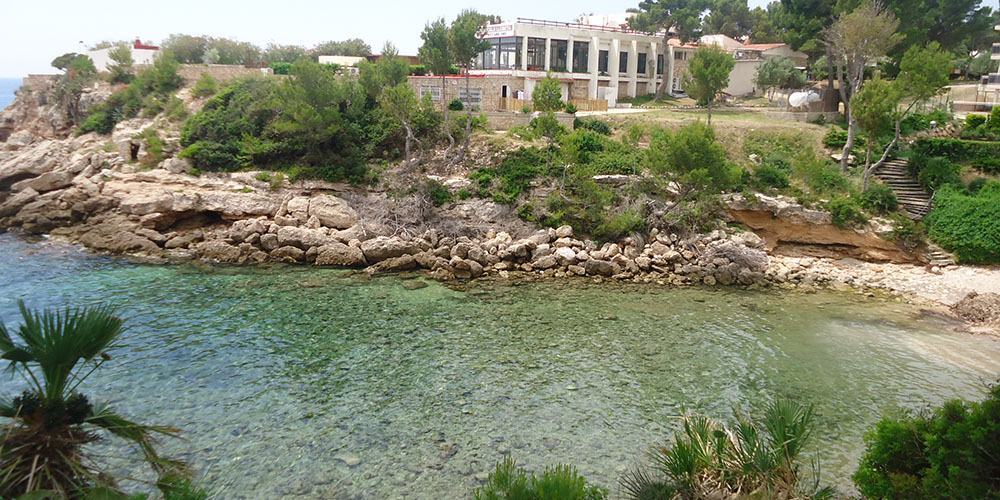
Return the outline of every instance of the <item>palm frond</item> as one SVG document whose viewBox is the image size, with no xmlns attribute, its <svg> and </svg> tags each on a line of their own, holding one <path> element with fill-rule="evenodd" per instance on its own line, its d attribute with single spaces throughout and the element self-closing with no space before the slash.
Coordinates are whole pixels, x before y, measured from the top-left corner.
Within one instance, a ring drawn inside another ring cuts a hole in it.
<svg viewBox="0 0 1000 500">
<path fill-rule="evenodd" d="M 159 434 L 180 439 L 179 430 L 163 426 L 151 426 L 139 424 L 126 419 L 115 412 L 105 403 L 98 403 L 93 406 L 91 413 L 84 422 L 105 430 L 113 435 L 130 441 L 138 447 L 147 462 L 159 473 L 171 470 L 179 471 L 183 469 L 183 465 L 179 462 L 161 458 L 155 450 L 155 444 L 154 434 Z"/>
<path fill-rule="evenodd" d="M 7 329 L 0 336 L 0 347 L 4 348 L 3 358 L 11 362 L 11 369 L 19 365 L 27 372 L 27 376 L 48 401 L 63 398 L 67 395 L 70 380 L 78 382 L 87 376 L 72 378 L 79 361 L 90 362 L 111 346 L 124 330 L 123 320 L 115 315 L 115 309 L 109 305 L 53 311 L 49 310 L 36 311 L 28 309 L 23 301 L 18 301 L 23 323 L 13 332 L 21 343 L 15 343 Z M 34 377 L 30 364 L 37 364 L 44 378 L 44 385 Z"/>
</svg>

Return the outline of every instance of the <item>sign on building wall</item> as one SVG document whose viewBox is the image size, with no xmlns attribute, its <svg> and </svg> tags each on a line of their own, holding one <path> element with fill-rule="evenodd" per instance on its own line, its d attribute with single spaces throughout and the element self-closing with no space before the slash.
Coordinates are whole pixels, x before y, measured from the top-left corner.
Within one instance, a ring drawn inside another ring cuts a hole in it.
<svg viewBox="0 0 1000 500">
<path fill-rule="evenodd" d="M 483 38 L 514 37 L 514 28 L 513 24 L 501 24 L 499 25 L 490 25 L 486 27 L 486 32 Z"/>
</svg>

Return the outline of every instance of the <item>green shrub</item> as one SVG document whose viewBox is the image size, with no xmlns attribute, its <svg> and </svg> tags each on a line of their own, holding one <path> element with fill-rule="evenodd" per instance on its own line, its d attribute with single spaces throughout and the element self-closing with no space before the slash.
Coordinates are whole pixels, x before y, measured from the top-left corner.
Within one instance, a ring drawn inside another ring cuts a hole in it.
<svg viewBox="0 0 1000 500">
<path fill-rule="evenodd" d="M 648 152 L 651 164 L 655 173 L 671 175 L 686 191 L 717 192 L 725 191 L 735 186 L 739 177 L 739 168 L 731 165 L 726 161 L 726 149 L 715 140 L 714 129 L 700 122 L 694 122 L 679 129 L 673 134 L 665 131 L 654 134 Z"/>
<path fill-rule="evenodd" d="M 165 114 L 168 119 L 173 122 L 183 122 L 189 115 L 187 108 L 183 101 L 175 96 L 171 96 L 166 105 L 164 111 Z"/>
<path fill-rule="evenodd" d="M 953 115 L 947 112 L 939 110 L 936 110 L 929 113 L 912 113 L 904 118 L 901 123 L 901 134 L 908 135 L 918 132 L 928 130 L 931 128 L 930 122 L 934 121 L 938 127 L 943 126 L 953 120 Z"/>
<path fill-rule="evenodd" d="M 269 65 L 275 75 L 287 75 L 291 73 L 292 63 L 286 62 L 274 62 Z"/>
<path fill-rule="evenodd" d="M 593 231 L 593 236 L 600 241 L 615 241 L 633 232 L 645 232 L 646 227 L 646 223 L 643 217 L 633 210 L 630 210 L 617 215 L 596 227 Z"/>
<path fill-rule="evenodd" d="M 921 185 L 926 189 L 930 191 L 935 191 L 945 185 L 960 185 L 962 184 L 958 166 L 953 164 L 945 158 L 941 157 L 929 158 L 920 170 L 917 177 Z"/>
<path fill-rule="evenodd" d="M 584 477 L 580 475 L 573 466 L 560 464 L 546 467 L 540 477 L 533 474 L 529 475 L 517 466 L 515 460 L 506 456 L 502 461 L 497 463 L 496 469 L 490 474 L 486 483 L 474 491 L 475 500 L 603 500 L 607 495 L 607 491 L 596 486 L 589 485 Z"/>
<path fill-rule="evenodd" d="M 529 190 L 533 179 L 545 173 L 544 165 L 548 162 L 548 154 L 537 148 L 522 147 L 510 153 L 504 158 L 497 167 L 481 167 L 469 176 L 478 187 L 481 196 L 489 196 L 499 203 L 513 204 L 522 193 Z"/>
<path fill-rule="evenodd" d="M 533 130 L 535 135 L 539 137 L 545 137 L 551 142 L 566 132 L 566 128 L 561 125 L 553 112 L 544 112 L 536 119 L 531 121 L 530 126 Z"/>
<path fill-rule="evenodd" d="M 815 195 L 824 196 L 842 195 L 850 192 L 851 188 L 850 179 L 840 171 L 838 167 L 825 159 L 819 158 L 811 154 L 803 154 L 795 158 L 793 170 L 794 175 L 802 179 L 806 185 Z"/>
<path fill-rule="evenodd" d="M 987 116 L 975 114 L 970 114 L 966 116 L 964 128 L 968 130 L 973 130 L 987 123 Z"/>
<path fill-rule="evenodd" d="M 949 401 L 931 413 L 908 414 L 900 418 L 884 417 L 865 438 L 866 448 L 853 479 L 864 497 L 892 500 L 996 499 L 1000 490 L 1000 385 L 993 385 L 982 402 Z"/>
<path fill-rule="evenodd" d="M 428 71 L 425 65 L 409 65 L 409 75 L 416 76 L 423 76 L 428 74 Z"/>
<path fill-rule="evenodd" d="M 988 178 L 978 177 L 970 181 L 966 189 L 967 193 L 973 195 L 977 194 L 989 181 Z"/>
<path fill-rule="evenodd" d="M 886 214 L 897 211 L 900 205 L 894 192 L 889 186 L 882 184 L 871 184 L 868 189 L 861 194 L 861 205 L 868 211 L 882 214 Z"/>
<path fill-rule="evenodd" d="M 237 160 L 238 150 L 221 143 L 203 141 L 199 141 L 183 149 L 177 158 L 188 159 L 200 169 L 215 171 L 236 171 L 242 166 Z"/>
<path fill-rule="evenodd" d="M 464 105 L 460 99 L 456 98 L 450 101 L 448 105 L 448 109 L 452 111 L 460 111 L 464 110 Z"/>
<path fill-rule="evenodd" d="M 593 131 L 606 136 L 610 136 L 612 132 L 612 128 L 608 122 L 594 118 L 576 118 L 574 121 L 574 129 L 584 129 Z"/>
<path fill-rule="evenodd" d="M 590 164 L 593 166 L 595 173 L 600 174 L 612 175 L 616 174 L 627 175 L 636 175 L 642 173 L 644 157 L 640 151 L 632 149 L 622 148 L 616 148 L 602 151 L 591 157 Z"/>
<path fill-rule="evenodd" d="M 849 198 L 840 197 L 829 200 L 825 207 L 831 212 L 833 224 L 841 228 L 848 228 L 868 221 L 856 199 L 852 197 Z"/>
<path fill-rule="evenodd" d="M 754 154 L 761 158 L 776 155 L 792 158 L 803 151 L 811 149 L 811 140 L 809 136 L 801 132 L 752 131 L 745 137 L 743 147 L 747 156 Z"/>
<path fill-rule="evenodd" d="M 768 163 L 764 163 L 755 169 L 752 179 L 752 183 L 760 189 L 767 188 L 774 188 L 781 189 L 789 187 L 789 179 L 785 170 Z"/>
<path fill-rule="evenodd" d="M 822 141 L 825 147 L 832 149 L 842 149 L 846 144 L 848 137 L 848 133 L 846 130 L 842 130 L 838 128 L 830 128 L 824 136 Z"/>
<path fill-rule="evenodd" d="M 984 158 L 992 158 L 1000 156 L 1000 142 L 939 138 L 918 138 L 913 145 L 913 151 L 926 157 L 944 157 L 953 162 L 962 162 Z"/>
<path fill-rule="evenodd" d="M 202 74 L 196 82 L 192 90 L 192 94 L 194 97 L 201 98 L 211 96 L 216 94 L 218 90 L 218 86 L 216 80 L 211 74 L 206 72 Z"/>
<path fill-rule="evenodd" d="M 532 108 L 530 105 L 526 105 L 522 107 L 521 112 L 521 113 L 525 114 L 529 114 L 532 113 Z"/>
<path fill-rule="evenodd" d="M 927 235 L 922 223 L 911 220 L 909 217 L 899 213 L 894 213 L 889 216 L 892 221 L 892 230 L 888 235 L 888 239 L 894 242 L 904 249 L 909 252 L 913 252 L 926 246 Z"/>
<path fill-rule="evenodd" d="M 989 115 L 989 119 L 986 125 L 990 130 L 996 131 L 1000 130 L 1000 107 L 995 106 L 991 110 Z"/>
<path fill-rule="evenodd" d="M 427 182 L 426 190 L 434 206 L 439 207 L 454 200 L 454 197 L 447 187 L 437 181 L 432 181 Z"/>
<path fill-rule="evenodd" d="M 157 130 L 152 128 L 147 128 L 132 138 L 136 139 L 140 139 L 144 144 L 147 155 L 143 160 L 142 164 L 147 167 L 154 167 L 160 163 L 163 159 L 163 143 L 158 134 Z"/>
<path fill-rule="evenodd" d="M 96 132 L 102 134 L 110 134 L 117 122 L 144 114 L 151 117 L 163 111 L 173 92 L 183 84 L 183 79 L 177 74 L 178 64 L 169 54 L 164 54 L 156 59 L 152 67 L 144 70 L 124 89 L 114 93 L 104 102 L 92 106 L 88 112 L 88 117 L 80 124 L 79 133 Z"/>
<path fill-rule="evenodd" d="M 973 159 L 970 163 L 974 167 L 984 173 L 998 175 L 1000 175 L 1000 158 L 996 157 L 985 157 Z"/>
<path fill-rule="evenodd" d="M 569 114 L 573 114 L 577 113 L 578 110 L 576 105 L 571 101 L 565 103 L 564 111 Z"/>
<path fill-rule="evenodd" d="M 1000 263 L 1000 182 L 992 181 L 985 184 L 973 197 L 949 185 L 939 191 L 935 200 L 935 207 L 924 221 L 931 239 L 945 248 L 955 253 L 961 262 L 973 264 L 992 263 Z"/>
</svg>

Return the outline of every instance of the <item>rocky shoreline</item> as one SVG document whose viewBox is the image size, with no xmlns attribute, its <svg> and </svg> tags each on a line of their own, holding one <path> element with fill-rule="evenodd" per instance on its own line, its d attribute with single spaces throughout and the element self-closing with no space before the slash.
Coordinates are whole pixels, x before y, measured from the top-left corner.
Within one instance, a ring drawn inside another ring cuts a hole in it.
<svg viewBox="0 0 1000 500">
<path fill-rule="evenodd" d="M 785 288 L 821 286 L 865 291 L 882 290 L 928 304 L 945 314 L 971 291 L 991 299 L 1000 291 L 1000 272 L 976 267 L 980 283 L 970 286 L 961 278 L 945 277 L 969 268 L 943 269 L 926 267 L 918 255 L 909 255 L 878 235 L 878 226 L 849 230 L 834 227 L 827 212 L 805 208 L 789 200 L 763 196 L 750 200 L 735 194 L 727 200 L 732 220 L 752 230 L 731 228 L 684 236 L 653 231 L 650 235 L 601 244 L 577 236 L 570 226 L 540 229 L 518 220 L 508 207 L 477 199 L 459 201 L 394 225 L 385 220 L 401 200 L 344 185 L 314 181 L 269 180 L 266 175 L 250 172 L 193 176 L 185 162 L 171 157 L 148 169 L 138 169 L 123 156 L 137 146 L 134 133 L 150 123 L 122 124 L 110 141 L 94 134 L 59 140 L 44 140 L 20 133 L 0 150 L 0 229 L 48 235 L 98 251 L 157 259 L 198 259 L 236 265 L 280 262 L 358 268 L 370 273 L 424 270 L 434 279 L 445 280 L 511 275 L 556 278 L 575 276 L 672 285 L 712 285 Z M 986 331 L 995 330 L 997 315 L 984 320 Z"/>
</svg>

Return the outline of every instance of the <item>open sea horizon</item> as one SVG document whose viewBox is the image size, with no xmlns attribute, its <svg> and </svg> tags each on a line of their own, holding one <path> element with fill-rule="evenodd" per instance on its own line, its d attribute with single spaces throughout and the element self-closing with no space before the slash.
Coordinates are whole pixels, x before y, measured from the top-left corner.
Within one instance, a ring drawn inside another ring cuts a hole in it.
<svg viewBox="0 0 1000 500">
<path fill-rule="evenodd" d="M 15 97 L 14 93 L 23 83 L 23 78 L 0 78 L 0 109 L 4 109 L 14 101 Z"/>
</svg>

